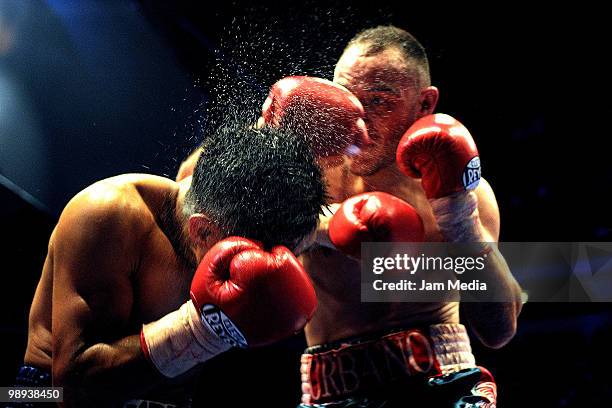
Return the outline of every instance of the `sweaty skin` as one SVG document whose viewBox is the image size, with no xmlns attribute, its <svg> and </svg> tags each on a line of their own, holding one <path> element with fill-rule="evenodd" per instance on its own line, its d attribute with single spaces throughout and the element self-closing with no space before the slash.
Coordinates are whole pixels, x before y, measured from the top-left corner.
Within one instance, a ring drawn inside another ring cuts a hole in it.
<svg viewBox="0 0 612 408">
<path fill-rule="evenodd" d="M 195 266 L 194 253 L 184 240 L 183 224 L 180 220 L 180 204 L 191 178 L 179 183 L 156 176 L 134 174 L 114 177 L 95 183 L 74 197 L 65 208 L 49 242 L 48 253 L 30 311 L 28 343 L 24 363 L 52 371 L 55 386 L 65 386 L 65 401 L 67 406 L 106 406 L 123 398 L 138 396 L 160 383 L 161 377 L 144 357 L 140 348 L 139 335 L 141 324 L 158 319 L 178 307 L 189 298 L 189 288 Z"/>
<path fill-rule="evenodd" d="M 199 147 L 193 151 L 181 164 L 178 171 L 175 180 L 177 183 L 193 174 L 196 163 L 202 152 L 202 148 Z"/>
<path fill-rule="evenodd" d="M 344 86 L 354 93 L 364 106 L 368 131 L 372 142 L 353 157 L 344 156 L 335 167 L 325 166 L 325 175 L 333 210 L 321 217 L 317 234 L 317 243 L 301 256 L 301 260 L 314 281 L 319 303 L 318 309 L 310 323 L 305 327 L 308 345 L 322 344 L 336 340 L 391 328 L 404 328 L 441 323 L 459 323 L 459 303 L 361 303 L 360 298 L 360 262 L 334 250 L 327 236 L 327 224 L 338 203 L 356 194 L 371 191 L 382 191 L 398 196 L 414 206 L 423 219 L 427 241 L 444 241 L 419 180 L 407 177 L 400 172 L 395 163 L 395 152 L 402 135 L 415 120 L 433 113 L 438 99 L 438 90 L 425 81 L 396 48 L 389 48 L 370 57 L 359 43 L 347 48 L 336 66 L 334 81 Z M 520 301 L 508 304 L 487 305 L 463 304 L 468 321 L 482 342 L 491 347 L 500 347 L 512 337 L 516 329 L 516 318 L 520 310 Z M 493 191 L 484 179 L 476 190 L 478 200 L 482 235 L 490 242 L 499 240 L 499 211 Z M 512 277 L 503 258 L 498 252 L 490 258 L 486 273 L 496 274 L 510 292 L 520 299 L 518 286 Z"/>
</svg>

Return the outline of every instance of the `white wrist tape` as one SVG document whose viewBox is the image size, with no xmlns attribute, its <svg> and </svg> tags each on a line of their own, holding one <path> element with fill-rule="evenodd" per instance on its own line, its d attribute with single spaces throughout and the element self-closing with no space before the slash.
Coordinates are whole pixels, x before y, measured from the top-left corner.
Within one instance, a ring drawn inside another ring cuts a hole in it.
<svg viewBox="0 0 612 408">
<path fill-rule="evenodd" d="M 164 376 L 172 378 L 184 373 L 199 363 L 207 360 L 231 348 L 230 344 L 210 329 L 208 325 L 203 322 L 199 313 L 190 299 L 177 310 L 152 323 L 143 325 L 141 336 L 141 345 L 149 359 Z"/>
<path fill-rule="evenodd" d="M 478 199 L 476 195 L 473 191 L 456 193 L 450 196 L 429 200 L 441 233 L 450 242 L 482 242 L 484 238 L 479 228 Z"/>
</svg>

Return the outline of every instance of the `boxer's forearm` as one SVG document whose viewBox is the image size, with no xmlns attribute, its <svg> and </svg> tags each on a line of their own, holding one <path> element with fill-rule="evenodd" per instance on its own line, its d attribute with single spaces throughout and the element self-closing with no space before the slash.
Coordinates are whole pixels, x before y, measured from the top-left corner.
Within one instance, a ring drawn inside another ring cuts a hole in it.
<svg viewBox="0 0 612 408">
<path fill-rule="evenodd" d="M 485 269 L 481 272 L 488 285 L 488 292 L 495 291 L 498 298 L 503 295 L 505 302 L 463 302 L 461 306 L 471 328 L 484 345 L 493 348 L 498 348 L 508 343 L 515 334 L 517 325 L 517 318 L 522 307 L 520 286 L 512 275 L 506 262 L 496 246 L 488 255 Z"/>
<path fill-rule="evenodd" d="M 134 335 L 122 339 L 112 344 L 98 343 L 85 349 L 68 364 L 54 364 L 53 376 L 54 386 L 64 386 L 64 398 L 66 407 L 81 406 L 110 406 L 119 402 L 141 395 L 162 382 L 163 378 L 146 359 L 141 349 L 139 335 Z"/>
</svg>

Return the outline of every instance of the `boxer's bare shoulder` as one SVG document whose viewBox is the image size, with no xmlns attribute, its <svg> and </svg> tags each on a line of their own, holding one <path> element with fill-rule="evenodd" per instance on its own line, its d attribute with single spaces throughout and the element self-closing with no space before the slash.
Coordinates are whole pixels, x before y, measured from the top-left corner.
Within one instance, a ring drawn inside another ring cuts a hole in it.
<svg viewBox="0 0 612 408">
<path fill-rule="evenodd" d="M 122 271 L 129 263 L 129 270 L 135 271 L 138 260 L 139 248 L 149 235 L 157 229 L 156 214 L 175 183 L 165 179 L 152 176 L 131 174 L 118 176 L 99 181 L 86 188 L 71 199 L 63 211 L 50 241 L 50 255 L 55 258 L 56 266 L 59 257 L 64 262 L 68 260 L 76 266 L 89 261 L 92 252 L 108 251 L 113 263 L 122 264 Z"/>
<path fill-rule="evenodd" d="M 83 334 L 71 329 L 77 325 L 90 332 L 96 326 L 110 337 L 115 331 L 126 330 L 139 315 L 152 315 L 157 313 L 144 305 L 138 294 L 143 285 L 169 287 L 166 283 L 160 286 L 161 276 L 168 268 L 179 269 L 173 247 L 167 240 L 159 222 L 165 204 L 178 187 L 173 181 L 150 175 L 131 174 L 113 177 L 95 183 L 73 197 L 63 211 L 49 241 L 48 253 L 30 311 L 28 344 L 25 357 L 26 362 L 42 368 L 50 368 L 52 355 L 64 348 L 73 348 Z M 51 321 L 51 309 L 55 315 L 61 317 Z"/>
<path fill-rule="evenodd" d="M 177 173 L 175 180 L 178 182 L 192 175 L 193 175 L 194 169 L 196 165 L 199 158 L 203 151 L 201 147 L 196 148 L 181 164 Z"/>
</svg>

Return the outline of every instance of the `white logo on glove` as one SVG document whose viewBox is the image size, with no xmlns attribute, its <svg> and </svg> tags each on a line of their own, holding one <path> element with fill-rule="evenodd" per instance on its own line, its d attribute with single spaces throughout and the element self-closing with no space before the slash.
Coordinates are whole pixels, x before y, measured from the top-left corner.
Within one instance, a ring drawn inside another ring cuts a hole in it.
<svg viewBox="0 0 612 408">
<path fill-rule="evenodd" d="M 471 190 L 477 187 L 481 177 L 481 169 L 480 160 L 478 156 L 476 156 L 469 161 L 464 170 L 463 175 L 463 183 L 465 190 Z"/>
<path fill-rule="evenodd" d="M 214 305 L 210 304 L 207 304 L 202 307 L 202 319 L 211 331 L 212 331 L 221 339 L 233 347 L 246 348 L 248 344 L 246 339 L 239 329 L 224 312 Z"/>
</svg>

